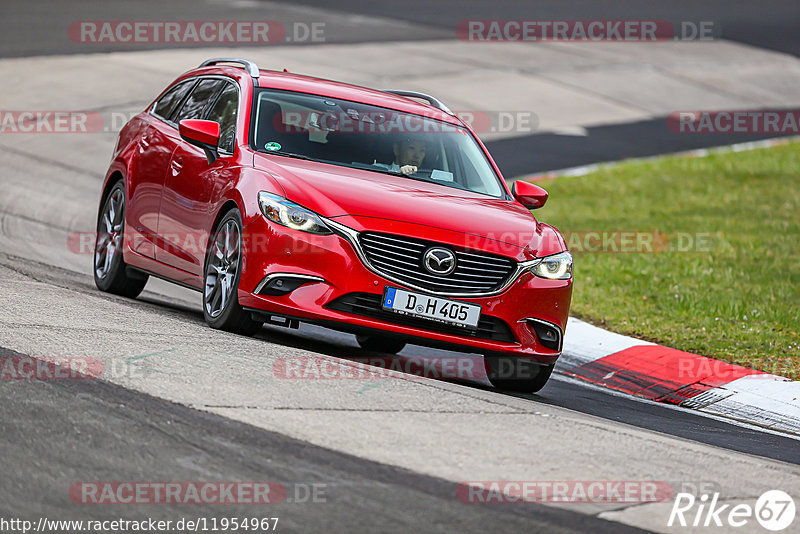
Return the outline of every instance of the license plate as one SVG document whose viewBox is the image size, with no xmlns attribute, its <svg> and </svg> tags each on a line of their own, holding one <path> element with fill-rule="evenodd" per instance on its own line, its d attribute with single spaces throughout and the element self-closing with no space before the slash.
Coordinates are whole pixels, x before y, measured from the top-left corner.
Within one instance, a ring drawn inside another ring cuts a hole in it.
<svg viewBox="0 0 800 534">
<path fill-rule="evenodd" d="M 397 288 L 387 287 L 383 297 L 383 308 L 399 314 L 428 319 L 434 321 L 472 329 L 477 327 L 481 313 L 481 306 L 474 304 L 431 296 L 407 291 Z"/>
</svg>

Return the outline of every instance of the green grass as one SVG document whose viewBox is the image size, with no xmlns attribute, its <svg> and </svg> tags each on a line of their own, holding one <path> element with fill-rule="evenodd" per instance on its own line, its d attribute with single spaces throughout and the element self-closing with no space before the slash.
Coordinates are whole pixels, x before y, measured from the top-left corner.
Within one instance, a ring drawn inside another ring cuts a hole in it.
<svg viewBox="0 0 800 534">
<path fill-rule="evenodd" d="M 548 205 L 534 213 L 539 220 L 552 224 L 566 234 L 585 231 L 656 231 L 667 235 L 670 245 L 665 251 L 650 253 L 597 253 L 575 250 L 575 281 L 571 314 L 611 330 L 660 343 L 675 348 L 800 380 L 800 142 L 739 153 L 715 154 L 700 158 L 667 157 L 650 161 L 625 163 L 581 177 L 562 177 L 538 183 L 550 192 Z M 707 234 L 709 243 L 700 250 L 684 251 L 675 246 L 678 234 Z"/>
</svg>

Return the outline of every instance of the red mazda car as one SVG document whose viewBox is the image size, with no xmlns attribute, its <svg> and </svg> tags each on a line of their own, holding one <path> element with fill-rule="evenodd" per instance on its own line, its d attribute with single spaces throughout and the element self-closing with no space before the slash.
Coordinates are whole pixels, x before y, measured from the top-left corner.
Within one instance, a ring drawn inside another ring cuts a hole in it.
<svg viewBox="0 0 800 534">
<path fill-rule="evenodd" d="M 572 258 L 557 229 L 537 221 L 529 210 L 543 206 L 548 192 L 530 183 L 518 181 L 510 190 L 487 150 L 469 126 L 434 97 L 407 91 L 382 91 L 290 73 L 262 70 L 246 59 L 214 58 L 177 78 L 151 105 L 122 128 L 103 187 L 98 219 L 93 275 L 100 290 L 135 298 L 152 275 L 202 292 L 204 316 L 211 327 L 248 335 L 256 333 L 265 322 L 293 327 L 304 321 L 354 333 L 363 348 L 396 354 L 408 342 L 483 354 L 490 380 L 498 388 L 537 392 L 546 382 L 561 351 L 572 291 Z"/>
</svg>

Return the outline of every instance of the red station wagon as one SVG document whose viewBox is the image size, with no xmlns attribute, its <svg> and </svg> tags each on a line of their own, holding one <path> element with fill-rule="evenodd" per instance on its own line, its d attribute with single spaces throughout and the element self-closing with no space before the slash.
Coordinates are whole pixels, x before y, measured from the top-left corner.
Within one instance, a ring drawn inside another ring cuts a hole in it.
<svg viewBox="0 0 800 534">
<path fill-rule="evenodd" d="M 122 129 L 102 188 L 93 274 L 99 290 L 136 298 L 152 275 L 202 292 L 204 316 L 211 327 L 252 336 L 266 323 L 295 327 L 302 321 L 354 333 L 361 347 L 385 353 L 398 353 L 408 342 L 483 355 L 489 379 L 497 388 L 533 392 L 544 387 L 561 352 L 572 291 L 572 257 L 557 229 L 537 221 L 530 211 L 545 204 L 547 191 L 521 180 L 509 188 L 493 159 L 470 127 L 435 98 L 411 91 L 382 91 L 290 73 L 259 69 L 252 61 L 220 57 L 182 75 Z"/>
</svg>

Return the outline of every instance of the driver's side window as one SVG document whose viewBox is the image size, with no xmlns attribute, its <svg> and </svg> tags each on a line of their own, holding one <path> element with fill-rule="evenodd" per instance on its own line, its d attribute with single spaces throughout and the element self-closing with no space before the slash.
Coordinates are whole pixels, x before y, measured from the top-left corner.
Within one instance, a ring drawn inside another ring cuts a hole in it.
<svg viewBox="0 0 800 534">
<path fill-rule="evenodd" d="M 222 87 L 226 82 L 220 79 L 204 78 L 199 81 L 176 114 L 172 120 L 177 126 L 182 120 L 189 119 L 200 119 Z"/>
<path fill-rule="evenodd" d="M 222 151 L 229 153 L 233 153 L 235 145 L 236 125 L 237 113 L 239 101 L 238 96 L 238 90 L 234 84 L 228 83 L 225 87 L 207 115 L 206 119 L 220 124 L 221 133 L 218 148 Z"/>
</svg>

